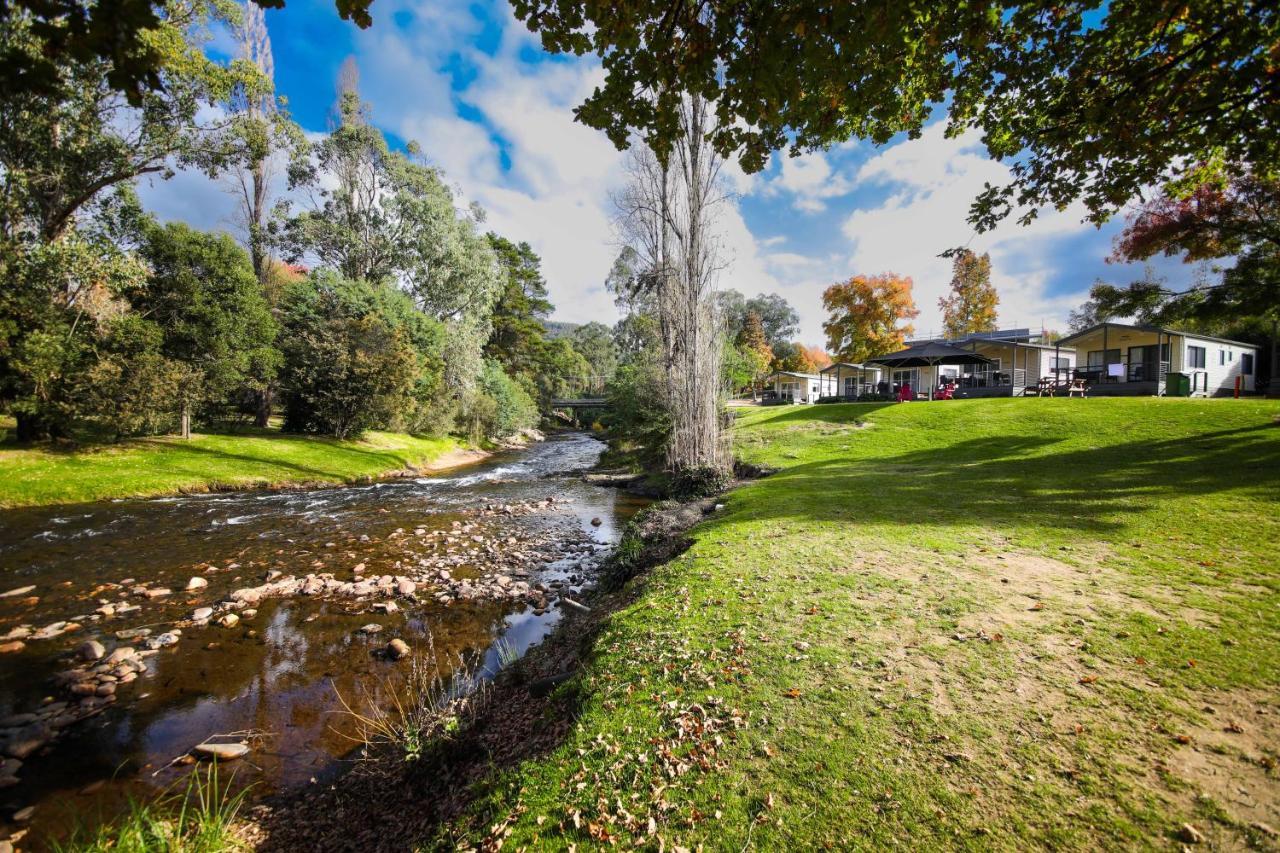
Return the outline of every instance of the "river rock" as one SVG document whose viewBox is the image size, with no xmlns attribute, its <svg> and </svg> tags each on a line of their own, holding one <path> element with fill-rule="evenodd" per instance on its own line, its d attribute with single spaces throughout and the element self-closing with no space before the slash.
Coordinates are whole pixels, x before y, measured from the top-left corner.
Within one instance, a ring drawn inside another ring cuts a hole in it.
<svg viewBox="0 0 1280 853">
<path fill-rule="evenodd" d="M 250 750 L 245 743 L 202 743 L 193 748 L 194 754 L 200 758 L 228 761 L 240 758 L 248 754 Z"/>
<path fill-rule="evenodd" d="M 37 729 L 33 730 L 21 730 L 4 745 L 3 751 L 6 756 L 22 761 L 26 759 L 45 745 L 48 739 L 44 730 Z"/>
<path fill-rule="evenodd" d="M 185 588 L 187 591 L 191 591 L 201 589 L 207 587 L 208 583 L 207 579 L 193 575 L 188 581 Z"/>
<path fill-rule="evenodd" d="M 231 593 L 231 599 L 249 606 L 257 605 L 261 599 L 261 593 L 256 588 L 244 588 L 238 589 Z"/>
<path fill-rule="evenodd" d="M 214 612 L 213 608 L 209 607 L 201 607 L 192 612 L 191 620 L 199 622 L 204 622 L 208 620 L 213 616 Z"/>
<path fill-rule="evenodd" d="M 19 823 L 24 823 L 29 821 L 33 815 L 35 810 L 35 806 L 27 806 L 13 813 L 12 818 L 13 821 Z"/>
<path fill-rule="evenodd" d="M 384 629 L 382 625 L 375 623 L 369 623 L 356 630 L 357 632 L 369 635 L 380 633 Z"/>
<path fill-rule="evenodd" d="M 387 646 L 386 651 L 389 657 L 394 660 L 400 660 L 410 655 L 411 649 L 405 641 L 396 637 L 390 641 Z"/>
<path fill-rule="evenodd" d="M 147 599 L 154 599 L 164 597 L 169 595 L 172 593 L 172 589 L 161 587 L 152 588 L 146 589 L 143 594 Z"/>
<path fill-rule="evenodd" d="M 218 624 L 226 628 L 231 628 L 236 626 L 240 622 L 240 617 L 234 613 L 226 613 L 217 620 Z"/>
<path fill-rule="evenodd" d="M 123 646 L 116 649 L 105 659 L 104 664 L 108 666 L 114 666 L 132 658 L 136 657 L 136 651 L 133 647 Z"/>
<path fill-rule="evenodd" d="M 95 691 L 96 696 L 104 697 L 113 695 L 116 690 L 116 683 L 113 681 L 104 681 L 103 683 L 99 684 Z"/>
<path fill-rule="evenodd" d="M 180 636 L 179 631 L 174 631 L 166 632 L 147 639 L 145 644 L 147 649 L 153 650 L 167 647 L 175 645 L 179 642 Z"/>
<path fill-rule="evenodd" d="M 95 640 L 89 640 L 79 646 L 77 650 L 77 654 L 80 659 L 84 661 L 95 661 L 101 659 L 105 654 L 105 648 L 101 643 Z"/>
<path fill-rule="evenodd" d="M 21 651 L 25 648 L 25 643 L 20 640 L 13 640 L 5 643 L 0 643 L 0 654 L 9 653 L 15 653 Z"/>
<path fill-rule="evenodd" d="M 397 593 L 402 596 L 412 596 L 416 591 L 416 583 L 410 580 L 401 578 L 397 583 Z"/>
<path fill-rule="evenodd" d="M 14 588 L 0 594 L 0 598 L 9 598 L 24 595 L 33 591 L 36 587 L 32 585 Z"/>
<path fill-rule="evenodd" d="M 384 602 L 377 602 L 372 605 L 372 609 L 376 612 L 390 614 L 398 612 L 399 608 L 397 604 L 393 601 L 388 601 Z"/>
</svg>

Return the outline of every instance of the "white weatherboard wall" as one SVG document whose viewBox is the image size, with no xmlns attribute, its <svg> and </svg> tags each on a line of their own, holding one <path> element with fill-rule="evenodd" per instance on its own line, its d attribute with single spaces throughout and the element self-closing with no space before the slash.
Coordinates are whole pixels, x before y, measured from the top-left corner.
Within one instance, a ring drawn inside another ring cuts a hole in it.
<svg viewBox="0 0 1280 853">
<path fill-rule="evenodd" d="M 1203 372 L 1200 383 L 1196 388 L 1196 393 L 1204 392 L 1211 396 L 1229 394 L 1234 391 L 1236 378 L 1241 376 L 1241 392 L 1253 392 L 1255 376 L 1242 374 L 1243 360 L 1242 355 L 1248 354 L 1253 356 L 1255 375 L 1257 369 L 1257 356 L 1256 347 L 1233 343 L 1229 343 L 1185 334 L 1180 336 L 1178 371 L 1194 374 Z M 1194 368 L 1190 366 L 1190 347 L 1202 347 L 1205 351 L 1205 368 Z"/>
</svg>

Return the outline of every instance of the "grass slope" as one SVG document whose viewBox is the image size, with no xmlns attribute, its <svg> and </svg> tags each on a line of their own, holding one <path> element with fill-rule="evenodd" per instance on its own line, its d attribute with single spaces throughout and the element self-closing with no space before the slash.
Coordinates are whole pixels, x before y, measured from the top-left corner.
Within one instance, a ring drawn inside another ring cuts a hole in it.
<svg viewBox="0 0 1280 853">
<path fill-rule="evenodd" d="M 698 527 L 690 551 L 642 579 L 634 603 L 614 616 L 596 642 L 590 666 L 566 691 L 581 690 L 578 725 L 567 743 L 485 785 L 469 818 L 447 829 L 440 846 L 504 839 L 504 848 L 560 848 L 616 841 L 666 849 L 965 848 L 969 849 L 1165 847 L 1201 834 L 1213 843 L 1275 847 L 1279 823 L 1280 683 L 1280 404 L 1262 401 L 1016 399 L 887 406 L 853 404 L 755 411 L 741 418 L 735 435 L 739 456 L 783 470 L 732 493 L 725 509 Z"/>
<path fill-rule="evenodd" d="M 117 445 L 67 451 L 48 448 L 0 448 L 0 507 L 61 504 L 130 497 L 145 497 L 225 487 L 258 487 L 300 483 L 341 483 L 428 463 L 461 446 L 454 438 L 421 438 L 403 434 L 371 432 L 358 442 L 281 434 L 271 429 L 233 434 L 198 434 L 188 441 L 170 437 L 131 440 Z"/>
</svg>

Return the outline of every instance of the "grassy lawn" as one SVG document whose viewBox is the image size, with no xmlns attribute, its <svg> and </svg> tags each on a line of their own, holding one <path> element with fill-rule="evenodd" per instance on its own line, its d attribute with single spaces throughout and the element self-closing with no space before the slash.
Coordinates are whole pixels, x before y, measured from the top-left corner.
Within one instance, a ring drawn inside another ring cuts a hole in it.
<svg viewBox="0 0 1280 853">
<path fill-rule="evenodd" d="M 169 437 L 131 440 L 120 444 L 68 451 L 42 447 L 26 448 L 0 445 L 0 507 L 60 504 L 129 497 L 145 497 L 224 487 L 249 487 L 303 483 L 341 483 L 367 476 L 380 476 L 410 465 L 421 466 L 461 447 L 454 438 L 422 438 L 396 433 L 369 432 L 361 441 L 346 441 L 282 434 L 273 430 L 252 430 L 234 434 L 197 434 L 190 441 Z"/>
<path fill-rule="evenodd" d="M 451 827 L 442 844 L 505 837 L 504 848 L 588 846 L 607 840 L 659 849 L 968 848 L 1171 848 L 1203 836 L 1208 843 L 1276 849 L 1280 809 L 1280 402 L 1137 399 L 1015 399 L 903 405 L 838 405 L 753 411 L 740 419 L 735 438 L 739 456 L 783 469 L 729 495 L 726 508 L 698 527 L 691 550 L 639 580 L 634 603 L 610 619 L 577 686 L 582 696 L 575 733 L 555 750 L 486 784 L 469 818 Z"/>
</svg>

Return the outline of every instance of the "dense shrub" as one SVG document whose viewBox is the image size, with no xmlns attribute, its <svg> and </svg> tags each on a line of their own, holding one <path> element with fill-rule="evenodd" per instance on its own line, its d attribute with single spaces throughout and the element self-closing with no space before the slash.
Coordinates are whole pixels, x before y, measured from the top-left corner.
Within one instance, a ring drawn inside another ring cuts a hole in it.
<svg viewBox="0 0 1280 853">
<path fill-rule="evenodd" d="M 640 358 L 619 367 L 608 390 L 609 411 L 603 421 L 614 436 L 625 440 L 637 449 L 643 463 L 649 468 L 660 464 L 671 432 L 671 418 L 663 402 L 664 393 L 658 365 L 647 359 Z"/>
<path fill-rule="evenodd" d="M 699 467 L 675 471 L 671 474 L 669 488 L 670 496 L 677 500 L 692 500 L 718 494 L 726 490 L 730 482 L 730 474 L 722 469 L 710 467 Z"/>
<path fill-rule="evenodd" d="M 287 288 L 284 304 L 283 369 L 281 377 L 285 393 L 285 430 L 329 435 L 345 438 L 357 435 L 365 429 L 389 425 L 401 405 L 411 400 L 418 374 L 419 358 L 406 335 L 377 310 L 376 286 L 329 277 L 317 277 Z"/>
<path fill-rule="evenodd" d="M 502 438 L 537 425 L 539 418 L 538 408 L 531 396 L 517 382 L 507 375 L 497 360 L 488 359 L 485 364 L 475 397 L 471 402 L 469 417 L 473 441 L 482 438 Z"/>
</svg>

